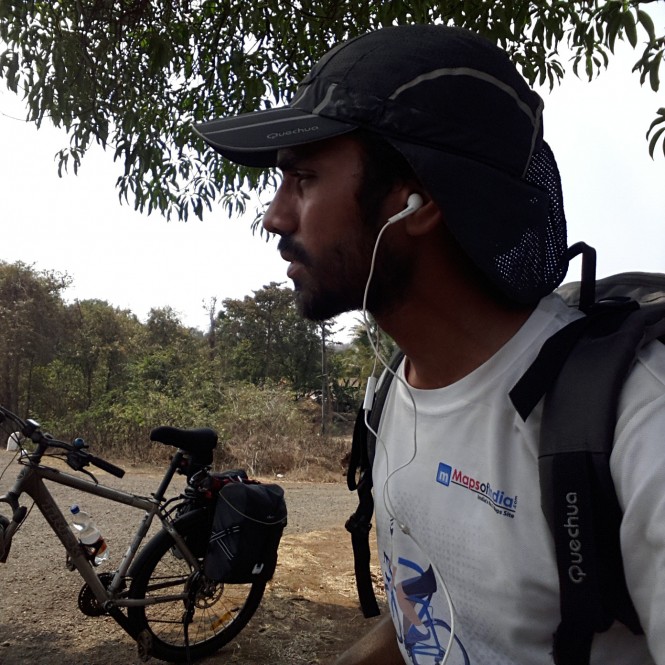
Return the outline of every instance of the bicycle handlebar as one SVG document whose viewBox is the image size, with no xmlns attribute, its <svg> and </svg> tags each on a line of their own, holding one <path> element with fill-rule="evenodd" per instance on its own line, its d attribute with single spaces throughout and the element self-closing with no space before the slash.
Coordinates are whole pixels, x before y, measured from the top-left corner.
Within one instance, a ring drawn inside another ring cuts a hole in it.
<svg viewBox="0 0 665 665">
<path fill-rule="evenodd" d="M 116 477 L 121 478 L 125 475 L 125 471 L 121 468 L 103 459 L 99 458 L 84 451 L 78 451 L 78 455 L 82 457 L 90 463 Z"/>
<path fill-rule="evenodd" d="M 78 471 L 91 464 L 119 478 L 123 477 L 125 473 L 123 469 L 101 458 L 95 456 L 82 449 L 87 445 L 82 439 L 77 439 L 71 444 L 53 438 L 50 434 L 42 432 L 38 423 L 33 420 L 25 421 L 12 412 L 0 406 L 0 422 L 5 419 L 11 420 L 18 426 L 22 434 L 38 445 L 44 450 L 48 447 L 57 448 L 67 451 L 66 458 L 69 466 Z"/>
</svg>

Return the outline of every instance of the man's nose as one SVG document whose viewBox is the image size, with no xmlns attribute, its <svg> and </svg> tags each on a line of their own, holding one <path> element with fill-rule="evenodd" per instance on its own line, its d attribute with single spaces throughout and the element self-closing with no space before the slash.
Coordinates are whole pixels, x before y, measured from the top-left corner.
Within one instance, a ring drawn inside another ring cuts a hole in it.
<svg viewBox="0 0 665 665">
<path fill-rule="evenodd" d="M 266 212 L 263 218 L 263 226 L 266 231 L 282 236 L 292 234 L 297 226 L 297 216 L 295 208 L 289 201 L 288 194 L 281 185 L 277 191 Z"/>
</svg>

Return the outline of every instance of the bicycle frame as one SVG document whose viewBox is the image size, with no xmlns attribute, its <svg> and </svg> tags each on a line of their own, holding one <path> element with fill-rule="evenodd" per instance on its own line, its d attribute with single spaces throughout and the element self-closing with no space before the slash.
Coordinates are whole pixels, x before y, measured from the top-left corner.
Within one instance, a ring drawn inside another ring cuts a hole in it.
<svg viewBox="0 0 665 665">
<path fill-rule="evenodd" d="M 163 527 L 173 538 L 181 554 L 192 567 L 198 567 L 197 560 L 172 524 L 168 514 L 164 509 L 164 495 L 183 457 L 183 451 L 178 451 L 174 456 L 158 489 L 150 499 L 122 491 L 42 465 L 38 461 L 30 460 L 19 473 L 12 490 L 0 497 L 0 501 L 9 504 L 16 516 L 20 510 L 19 499 L 23 492 L 32 498 L 49 525 L 64 547 L 71 563 L 88 585 L 98 603 L 134 638 L 138 637 L 124 613 L 118 608 L 168 602 L 177 599 L 186 600 L 186 594 L 155 599 L 128 599 L 117 595 L 136 555 L 155 517 L 158 517 Z M 63 513 L 45 484 L 46 480 L 142 510 L 145 514 L 107 589 L 102 582 L 72 531 Z M 15 520 L 5 535 L 11 538 L 24 517 Z"/>
</svg>

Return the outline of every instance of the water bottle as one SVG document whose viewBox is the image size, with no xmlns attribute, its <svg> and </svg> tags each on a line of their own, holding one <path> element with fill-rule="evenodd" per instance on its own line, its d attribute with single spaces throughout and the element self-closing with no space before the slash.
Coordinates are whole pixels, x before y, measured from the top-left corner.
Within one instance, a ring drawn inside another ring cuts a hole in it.
<svg viewBox="0 0 665 665">
<path fill-rule="evenodd" d="M 79 505 L 73 504 L 70 509 L 72 516 L 72 525 L 78 536 L 79 541 L 85 548 L 91 561 L 97 566 L 109 558 L 109 551 L 106 543 L 99 530 L 89 514 L 80 510 Z"/>
</svg>

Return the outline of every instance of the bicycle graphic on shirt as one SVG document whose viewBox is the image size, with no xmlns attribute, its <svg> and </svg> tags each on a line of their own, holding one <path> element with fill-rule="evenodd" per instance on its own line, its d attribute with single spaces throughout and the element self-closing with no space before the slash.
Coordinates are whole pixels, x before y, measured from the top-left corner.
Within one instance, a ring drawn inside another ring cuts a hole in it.
<svg viewBox="0 0 665 665">
<path fill-rule="evenodd" d="M 388 556 L 384 554 L 385 563 L 384 578 L 386 591 L 394 617 L 402 617 L 401 625 L 397 625 L 398 639 L 403 645 L 413 665 L 440 665 L 446 653 L 445 649 L 450 633 L 450 625 L 443 620 L 433 617 L 431 604 L 432 598 L 437 589 L 437 583 L 431 564 L 425 571 L 415 562 L 399 557 L 395 567 Z M 396 574 L 398 566 L 405 566 L 414 572 L 413 576 L 400 582 L 396 582 Z M 460 640 L 455 635 L 454 640 L 464 658 L 464 665 L 470 665 L 470 660 Z"/>
</svg>

